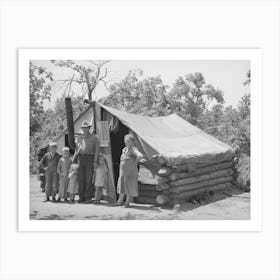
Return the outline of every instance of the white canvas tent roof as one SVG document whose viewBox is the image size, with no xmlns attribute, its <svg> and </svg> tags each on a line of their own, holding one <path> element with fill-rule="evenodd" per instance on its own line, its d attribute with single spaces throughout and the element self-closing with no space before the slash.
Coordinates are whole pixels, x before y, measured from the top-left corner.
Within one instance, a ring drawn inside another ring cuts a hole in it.
<svg viewBox="0 0 280 280">
<path fill-rule="evenodd" d="M 148 159 L 155 155 L 159 155 L 166 159 L 168 165 L 172 165 L 190 162 L 211 162 L 218 159 L 221 160 L 225 157 L 225 160 L 233 155 L 233 149 L 228 145 L 222 142 L 199 129 L 177 115 L 173 114 L 168 116 L 158 117 L 149 117 L 130 113 L 112 108 L 99 103 L 97 104 L 119 120 L 133 132 L 137 139 L 142 151 L 143 151 Z"/>
</svg>

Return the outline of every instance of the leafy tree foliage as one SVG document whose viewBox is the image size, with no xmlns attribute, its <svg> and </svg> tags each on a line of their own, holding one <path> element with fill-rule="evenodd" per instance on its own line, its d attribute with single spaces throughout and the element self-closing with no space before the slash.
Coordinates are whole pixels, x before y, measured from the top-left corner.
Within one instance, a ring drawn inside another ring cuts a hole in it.
<svg viewBox="0 0 280 280">
<path fill-rule="evenodd" d="M 215 102 L 222 105 L 224 101 L 222 92 L 210 84 L 206 83 L 202 73 L 188 74 L 185 78 L 179 77 L 176 81 L 172 89 L 168 92 L 168 86 L 164 85 L 160 76 L 143 78 L 143 70 L 134 70 L 129 72 L 127 76 L 121 81 L 110 86 L 110 95 L 102 100 L 106 105 L 131 112 L 151 116 L 160 116 L 169 114 L 175 112 L 185 119 L 196 125 L 200 117 L 205 111 L 210 102 Z"/>
<path fill-rule="evenodd" d="M 248 191 L 250 190 L 250 165 L 251 167 L 250 161 L 250 157 L 247 155 L 243 153 L 238 156 L 236 164 L 236 168 L 238 172 L 238 176 L 237 181 L 240 187 L 245 190 Z"/>
<path fill-rule="evenodd" d="M 231 106 L 227 106 L 225 109 L 222 105 L 215 105 L 211 110 L 207 110 L 198 120 L 199 125 L 203 130 L 212 135 L 216 137 L 222 141 L 227 143 L 233 147 L 238 153 L 244 153 L 250 156 L 250 101 L 249 103 L 250 95 L 244 95 L 241 99 L 236 109 Z"/>
<path fill-rule="evenodd" d="M 67 127 L 66 120 L 65 102 L 64 100 L 65 96 L 61 96 L 63 97 L 58 98 L 55 102 L 54 108 L 46 110 L 43 116 L 44 128 L 40 131 L 40 135 L 42 139 L 41 144 L 42 145 L 49 142 L 63 130 Z M 73 115 L 74 119 L 82 112 L 83 112 L 86 107 L 86 106 L 83 101 L 83 97 L 81 96 L 72 96 L 71 101 L 72 99 Z"/>
<path fill-rule="evenodd" d="M 247 85 L 250 85 L 251 81 L 251 70 L 249 70 L 246 75 L 246 79 L 244 83 L 245 87 Z"/>
<path fill-rule="evenodd" d="M 214 101 L 219 104 L 223 104 L 224 102 L 223 93 L 218 89 L 216 89 L 212 84 L 207 84 L 202 74 L 197 72 L 193 74 L 189 74 L 184 77 L 180 77 L 176 80 L 172 89 L 170 93 L 171 100 L 171 104 L 172 109 L 180 114 L 184 118 L 185 118 L 193 124 L 197 124 L 198 119 L 205 111 L 210 102 Z"/>
<path fill-rule="evenodd" d="M 131 70 L 125 78 L 119 82 L 114 84 L 110 86 L 110 95 L 103 99 L 102 102 L 106 105 L 133 113 L 141 114 L 151 116 L 156 116 L 165 115 L 169 113 L 168 106 L 167 107 L 168 102 L 166 94 L 167 86 L 163 84 L 160 76 L 146 78 L 142 78 L 143 74 L 143 70 Z"/>
<path fill-rule="evenodd" d="M 48 109 L 43 112 L 41 116 L 41 120 L 44 125 L 41 128 L 41 129 L 35 132 L 30 139 L 30 163 L 31 173 L 37 173 L 38 167 L 37 154 L 40 148 L 48 144 L 55 137 L 62 131 L 67 127 L 66 120 L 65 104 L 64 101 L 65 95 L 56 100 L 55 104 L 53 109 Z M 84 110 L 86 106 L 83 101 L 83 96 L 72 96 L 72 100 L 73 112 L 74 119 Z"/>
<path fill-rule="evenodd" d="M 34 133 L 42 128 L 42 114 L 44 113 L 44 109 L 43 105 L 45 100 L 50 100 L 51 92 L 51 86 L 47 83 L 52 80 L 53 82 L 52 73 L 46 71 L 46 69 L 42 67 L 39 67 L 30 62 L 29 73 L 29 81 L 30 103 L 30 136 L 34 135 Z"/>
</svg>

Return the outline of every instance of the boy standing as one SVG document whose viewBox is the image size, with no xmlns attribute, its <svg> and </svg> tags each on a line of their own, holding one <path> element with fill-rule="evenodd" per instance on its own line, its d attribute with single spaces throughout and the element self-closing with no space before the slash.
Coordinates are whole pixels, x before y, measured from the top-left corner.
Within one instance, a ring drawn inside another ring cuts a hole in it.
<svg viewBox="0 0 280 280">
<path fill-rule="evenodd" d="M 57 144 L 55 142 L 51 142 L 49 145 L 49 152 L 45 154 L 41 160 L 40 165 L 44 168 L 46 176 L 46 187 L 45 191 L 46 195 L 46 199 L 43 201 L 46 202 L 50 200 L 50 196 L 52 196 L 52 201 L 54 202 L 56 201 L 55 197 L 57 192 L 58 178 L 57 168 L 59 160 L 62 156 L 56 152 L 57 148 Z"/>
<path fill-rule="evenodd" d="M 64 202 L 68 202 L 67 195 L 67 191 L 69 179 L 68 176 L 70 168 L 72 163 L 72 159 L 70 157 L 70 150 L 68 147 L 64 147 L 62 151 L 63 152 L 63 156 L 60 159 L 58 163 L 57 170 L 57 172 L 59 176 L 59 196 L 57 201 L 60 202 L 62 198 L 63 200 L 64 198 Z"/>
</svg>

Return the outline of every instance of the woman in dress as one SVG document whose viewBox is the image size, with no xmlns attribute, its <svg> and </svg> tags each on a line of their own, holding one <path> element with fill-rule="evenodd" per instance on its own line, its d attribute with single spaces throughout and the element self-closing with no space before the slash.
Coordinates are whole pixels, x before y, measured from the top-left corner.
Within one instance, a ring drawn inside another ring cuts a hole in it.
<svg viewBox="0 0 280 280">
<path fill-rule="evenodd" d="M 139 161 L 144 161 L 142 153 L 138 151 L 134 144 L 134 139 L 133 135 L 129 134 L 124 137 L 125 148 L 123 148 L 122 153 L 120 159 L 120 169 L 118 181 L 117 186 L 117 191 L 119 195 L 119 199 L 115 205 L 119 206 L 123 205 L 124 198 L 126 197 L 125 204 L 124 202 L 124 207 L 129 207 L 129 204 L 132 198 L 138 196 L 138 170 L 137 166 Z"/>
</svg>

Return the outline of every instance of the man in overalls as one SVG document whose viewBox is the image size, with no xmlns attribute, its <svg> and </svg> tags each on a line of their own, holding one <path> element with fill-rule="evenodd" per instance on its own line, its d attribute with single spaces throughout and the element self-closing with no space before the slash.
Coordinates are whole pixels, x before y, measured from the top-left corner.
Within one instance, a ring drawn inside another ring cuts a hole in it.
<svg viewBox="0 0 280 280">
<path fill-rule="evenodd" d="M 92 178 L 94 170 L 97 166 L 98 158 L 99 154 L 100 144 L 98 137 L 94 134 L 90 133 L 90 129 L 91 125 L 88 121 L 84 120 L 81 126 L 83 133 L 80 138 L 80 142 L 78 150 L 79 150 L 79 168 L 78 172 L 79 190 L 79 198 L 78 202 L 81 203 L 81 202 L 90 203 L 93 196 Z"/>
<path fill-rule="evenodd" d="M 41 167 L 45 170 L 46 180 L 45 192 L 46 196 L 44 202 L 46 202 L 50 200 L 50 196 L 52 196 L 52 201 L 55 202 L 56 200 L 55 195 L 56 197 L 58 186 L 58 177 L 57 168 L 58 162 L 61 157 L 61 155 L 56 152 L 57 148 L 57 144 L 55 142 L 51 142 L 49 145 L 49 152 L 46 153 L 41 160 L 40 165 L 41 163 Z"/>
</svg>

